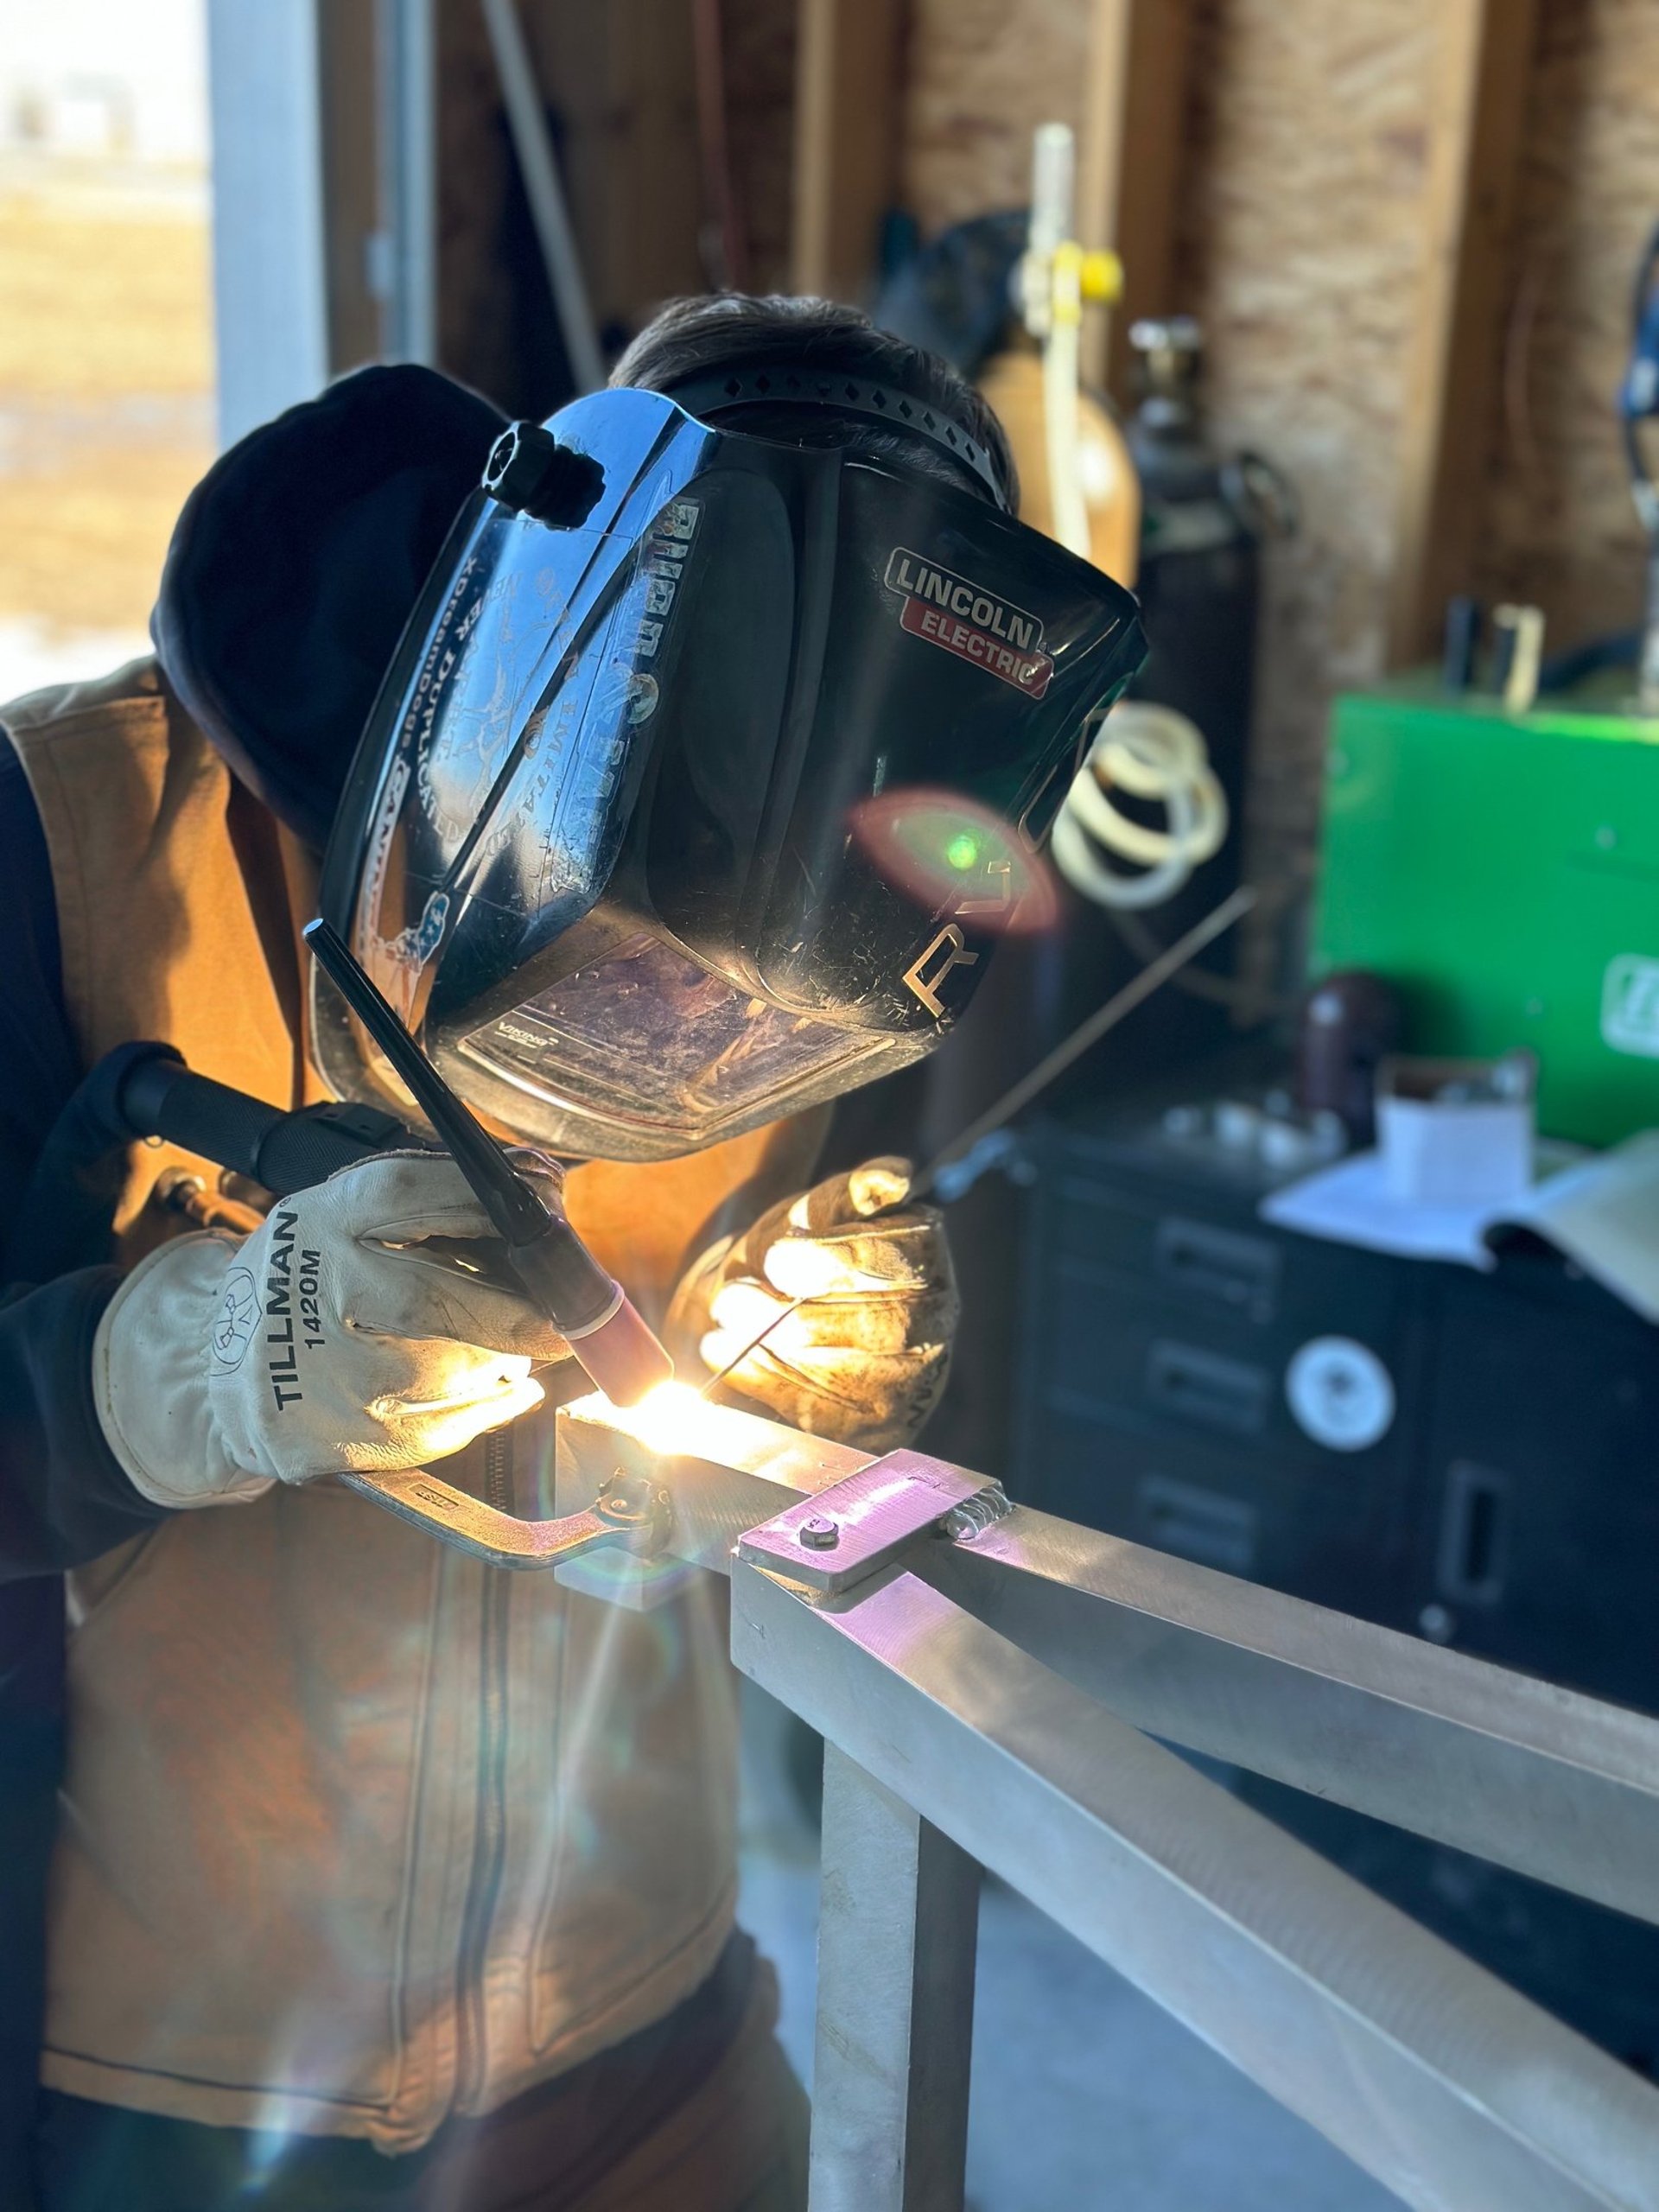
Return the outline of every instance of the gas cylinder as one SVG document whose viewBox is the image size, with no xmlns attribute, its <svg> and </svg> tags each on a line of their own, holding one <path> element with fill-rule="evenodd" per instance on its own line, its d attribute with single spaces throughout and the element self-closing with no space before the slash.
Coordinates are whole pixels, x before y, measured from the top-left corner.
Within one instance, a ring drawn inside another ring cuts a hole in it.
<svg viewBox="0 0 1659 2212">
<path fill-rule="evenodd" d="M 1132 590 L 1136 585 L 1141 535 L 1141 496 L 1135 460 L 1114 412 L 1101 397 L 1084 388 L 1077 395 L 1077 468 L 1090 530 L 1090 559 L 1106 574 Z M 976 381 L 1009 436 L 1020 480 L 1020 519 L 1046 534 L 1054 535 L 1046 461 L 1042 357 L 1034 343 L 1021 334 L 981 369 Z"/>
</svg>

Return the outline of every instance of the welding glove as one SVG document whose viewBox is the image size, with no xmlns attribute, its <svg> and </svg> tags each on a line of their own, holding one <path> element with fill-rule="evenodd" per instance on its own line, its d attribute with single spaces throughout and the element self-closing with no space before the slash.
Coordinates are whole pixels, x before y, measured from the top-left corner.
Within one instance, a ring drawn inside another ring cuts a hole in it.
<svg viewBox="0 0 1659 2212">
<path fill-rule="evenodd" d="M 244 1241 L 200 1233 L 169 1241 L 129 1274 L 105 1313 L 93 1343 L 93 1402 L 111 1448 L 137 1489 L 152 1502 L 175 1509 L 257 1496 L 274 1481 L 297 1482 L 332 1471 L 409 1469 L 446 1456 L 539 1403 L 543 1393 L 530 1374 L 532 1360 L 563 1357 L 568 1348 L 537 1312 L 516 1294 L 440 1262 L 440 1251 L 493 1234 L 486 1217 L 447 1154 L 378 1154 L 277 1204 L 262 1228 Z"/>
<path fill-rule="evenodd" d="M 731 1370 L 721 1387 L 803 1430 L 880 1452 L 913 1438 L 944 1390 L 958 1311 L 956 1282 L 941 1215 L 931 1206 L 906 1205 L 912 1173 L 905 1160 L 884 1157 L 832 1179 L 768 1211 L 744 1236 L 722 1240 L 696 1262 L 677 1290 L 667 1320 L 671 1344 L 683 1353 L 694 1345 L 711 1375 Z"/>
</svg>

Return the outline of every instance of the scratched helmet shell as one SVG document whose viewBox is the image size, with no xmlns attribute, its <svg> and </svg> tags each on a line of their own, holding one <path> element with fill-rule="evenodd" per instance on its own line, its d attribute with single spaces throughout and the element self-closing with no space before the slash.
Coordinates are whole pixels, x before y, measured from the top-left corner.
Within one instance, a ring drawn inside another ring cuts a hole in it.
<svg viewBox="0 0 1659 2212">
<path fill-rule="evenodd" d="M 660 393 L 619 389 L 576 401 L 544 426 L 566 475 L 555 520 L 481 490 L 463 512 L 405 632 L 359 749 L 324 865 L 323 907 L 460 1094 L 513 1134 L 563 1154 L 645 1160 L 685 1153 L 865 1083 L 927 1052 L 969 1004 L 999 933 L 1034 912 L 1036 860 L 1091 716 L 1121 691 L 1145 652 L 1135 600 L 1104 575 L 970 493 L 897 463 L 715 429 Z M 315 979 L 313 1041 L 320 1068 L 337 1094 L 387 1103 L 391 1077 L 324 979 Z M 872 415 L 912 403 L 845 381 L 830 402 Z M 951 446 L 967 433 L 930 412 L 921 432 Z"/>
</svg>

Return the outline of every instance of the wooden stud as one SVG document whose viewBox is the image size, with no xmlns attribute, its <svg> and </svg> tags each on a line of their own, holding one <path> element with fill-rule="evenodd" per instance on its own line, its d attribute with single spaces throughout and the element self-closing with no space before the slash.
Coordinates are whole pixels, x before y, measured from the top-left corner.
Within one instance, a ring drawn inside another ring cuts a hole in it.
<svg viewBox="0 0 1659 2212">
<path fill-rule="evenodd" d="M 561 171 L 594 312 L 600 327 L 636 328 L 664 300 L 705 289 L 698 236 L 702 209 L 690 15 L 684 0 L 608 0 L 605 7 L 570 7 L 560 0 L 520 0 L 543 92 L 556 118 Z"/>
<path fill-rule="evenodd" d="M 1510 245 L 1533 41 L 1535 0 L 1440 0 L 1439 41 L 1431 60 L 1428 170 L 1424 196 L 1422 255 L 1398 454 L 1394 569 L 1387 633 L 1390 665 L 1408 664 L 1433 652 L 1448 597 L 1470 587 L 1484 470 L 1490 454 Z"/>
<path fill-rule="evenodd" d="M 1078 231 L 1084 246 L 1112 249 L 1121 257 L 1126 275 L 1123 297 L 1107 316 L 1095 312 L 1085 318 L 1082 353 L 1084 378 L 1127 400 L 1128 330 L 1136 318 L 1174 312 L 1173 259 L 1190 36 L 1189 0 L 1094 0 L 1078 153 Z"/>
<path fill-rule="evenodd" d="M 897 172 L 901 48 L 901 0 L 799 0 L 796 98 L 794 193 L 791 273 L 793 289 L 861 303 L 872 289 L 881 220 L 893 201 Z"/>
</svg>

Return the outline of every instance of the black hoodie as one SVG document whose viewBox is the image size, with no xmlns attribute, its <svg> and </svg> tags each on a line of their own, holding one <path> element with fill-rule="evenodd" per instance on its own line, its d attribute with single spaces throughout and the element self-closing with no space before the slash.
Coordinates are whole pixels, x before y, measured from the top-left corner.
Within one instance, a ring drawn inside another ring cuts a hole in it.
<svg viewBox="0 0 1659 2212">
<path fill-rule="evenodd" d="M 309 846 L 321 850 L 377 686 L 428 571 L 503 422 L 488 403 L 431 371 L 409 365 L 360 370 L 242 440 L 216 463 L 186 503 L 168 551 L 151 632 L 169 686 L 241 780 Z M 33 1288 L 27 1252 L 12 1259 L 22 1281 L 0 1288 L 0 1582 L 72 1566 L 120 1541 L 156 1511 L 136 1497 L 107 1452 L 91 1408 L 87 1345 L 116 1279 L 111 1269 L 88 1269 Z M 5 1036 L 9 1071 L 0 1102 L 0 1249 L 46 1136 L 79 1074 L 63 1007 L 55 912 L 43 838 L 22 768 L 10 746 L 0 744 L 0 852 L 3 852 L 6 959 L 0 963 L 0 1035 Z"/>
<path fill-rule="evenodd" d="M 308 843 L 321 849 L 380 677 L 452 519 L 474 486 L 503 419 L 489 404 L 431 371 L 403 365 L 363 369 L 248 436 L 221 458 L 186 503 L 166 563 L 151 633 L 168 683 L 241 780 Z M 132 1490 L 104 1440 L 90 1398 L 91 1338 L 118 1275 L 99 1266 L 35 1284 L 19 1253 L 16 1281 L 0 1286 L 0 2204 L 24 2205 L 41 2005 L 41 1907 L 61 1760 L 61 1572 L 114 1547 L 162 1515 Z M 0 1092 L 0 1249 L 49 1131 L 80 1075 L 64 1007 L 56 917 L 45 842 L 20 763 L 0 737 L 0 898 L 5 901 L 5 957 L 0 960 L 0 1022 L 7 1071 Z"/>
</svg>

